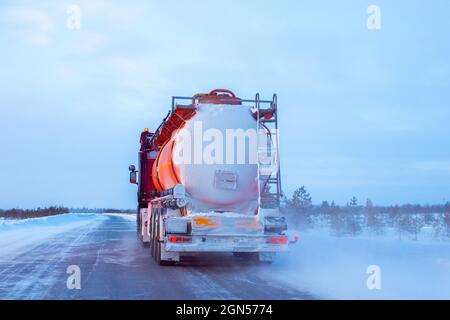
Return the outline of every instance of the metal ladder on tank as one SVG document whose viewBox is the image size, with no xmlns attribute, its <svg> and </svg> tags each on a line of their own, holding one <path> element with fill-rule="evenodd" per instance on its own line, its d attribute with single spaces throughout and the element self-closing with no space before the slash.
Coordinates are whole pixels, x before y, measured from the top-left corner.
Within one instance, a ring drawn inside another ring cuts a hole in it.
<svg viewBox="0 0 450 320">
<path fill-rule="evenodd" d="M 257 137 L 258 154 L 257 158 L 258 164 L 258 168 L 260 203 L 261 208 L 279 208 L 282 196 L 281 179 L 280 167 L 278 126 L 277 103 L 277 95 L 274 93 L 272 101 L 261 101 L 259 94 L 256 94 L 255 101 L 255 105 L 257 121 L 257 127 L 259 130 Z M 261 139 L 261 135 L 267 133 L 267 139 Z"/>
</svg>

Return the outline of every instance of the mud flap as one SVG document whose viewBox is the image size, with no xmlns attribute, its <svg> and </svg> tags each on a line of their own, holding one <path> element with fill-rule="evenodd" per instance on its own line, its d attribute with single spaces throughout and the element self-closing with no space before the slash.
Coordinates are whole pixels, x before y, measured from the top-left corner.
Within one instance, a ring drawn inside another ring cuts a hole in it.
<svg viewBox="0 0 450 320">
<path fill-rule="evenodd" d="M 148 209 L 146 208 L 141 208 L 140 211 L 140 216 L 141 228 L 140 232 L 143 245 L 148 246 L 150 243 L 149 224 L 149 216 Z"/>
<path fill-rule="evenodd" d="M 168 263 L 175 262 L 179 262 L 180 260 L 180 254 L 176 252 L 170 252 L 165 249 L 166 246 L 165 243 L 160 243 L 160 261 L 163 262 L 170 262 Z"/>
</svg>

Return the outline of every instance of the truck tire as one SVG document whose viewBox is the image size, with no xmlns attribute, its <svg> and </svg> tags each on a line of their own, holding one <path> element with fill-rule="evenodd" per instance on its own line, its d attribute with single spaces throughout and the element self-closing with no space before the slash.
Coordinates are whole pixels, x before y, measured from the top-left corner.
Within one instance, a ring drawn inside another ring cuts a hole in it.
<svg viewBox="0 0 450 320">
<path fill-rule="evenodd" d="M 174 261 L 162 260 L 162 252 L 163 248 L 162 244 L 160 240 L 160 235 L 161 231 L 160 228 L 160 223 L 161 215 L 159 212 L 157 221 L 155 221 L 155 227 L 156 233 L 155 231 L 154 246 L 155 250 L 154 255 L 154 257 L 159 266 L 165 266 L 174 265 L 175 263 Z"/>
<path fill-rule="evenodd" d="M 150 219 L 150 252 L 152 257 L 155 258 L 155 251 L 156 253 L 155 246 L 155 231 L 154 233 L 155 228 L 154 219 L 154 215 L 152 215 Z"/>
<path fill-rule="evenodd" d="M 142 242 L 141 231 L 141 221 L 140 217 L 139 208 L 136 215 L 136 232 L 137 238 L 139 242 Z"/>
<path fill-rule="evenodd" d="M 155 257 L 154 257 L 156 262 L 160 265 L 161 265 L 161 244 L 158 242 L 156 242 L 156 246 L 155 246 L 156 248 Z"/>
<path fill-rule="evenodd" d="M 140 219 L 139 208 L 136 213 L 136 229 L 137 235 L 139 235 L 140 227 Z"/>
</svg>

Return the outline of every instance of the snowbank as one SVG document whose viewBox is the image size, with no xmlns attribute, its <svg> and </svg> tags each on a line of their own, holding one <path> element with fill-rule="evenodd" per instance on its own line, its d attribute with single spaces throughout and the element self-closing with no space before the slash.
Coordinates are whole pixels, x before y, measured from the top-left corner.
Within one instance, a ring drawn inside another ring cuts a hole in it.
<svg viewBox="0 0 450 320">
<path fill-rule="evenodd" d="M 108 218 L 93 214 L 65 214 L 61 215 L 20 220 L 8 220 L 6 219 L 0 220 L 0 260 L 9 260 L 22 253 L 24 248 L 28 250 L 38 245 L 49 238 L 76 228 L 86 227 L 100 222 Z"/>
<path fill-rule="evenodd" d="M 308 290 L 319 298 L 332 299 L 450 299 L 450 242 L 399 240 L 391 236 L 384 237 L 332 237 L 327 230 L 313 230 L 305 233 L 299 233 L 300 239 L 299 244 L 293 245 L 289 253 L 278 256 L 270 270 L 270 276 L 286 282 L 297 287 L 301 290 Z M 381 290 L 369 290 L 366 283 L 369 276 L 367 267 L 375 264 L 381 268 Z"/>
<path fill-rule="evenodd" d="M 136 222 L 136 214 L 120 213 L 107 213 L 103 215 L 110 216 L 119 217 L 129 221 Z"/>
</svg>

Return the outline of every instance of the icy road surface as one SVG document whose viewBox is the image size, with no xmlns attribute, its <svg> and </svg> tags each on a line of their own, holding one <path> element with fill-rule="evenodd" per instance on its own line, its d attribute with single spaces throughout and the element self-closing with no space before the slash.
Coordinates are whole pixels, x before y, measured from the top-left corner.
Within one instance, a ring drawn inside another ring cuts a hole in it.
<svg viewBox="0 0 450 320">
<path fill-rule="evenodd" d="M 23 221 L 0 221 L 0 299 L 310 299 L 314 297 L 270 276 L 272 266 L 249 263 L 232 256 L 216 255 L 184 265 L 168 267 L 158 266 L 151 257 L 148 249 L 141 247 L 136 240 L 134 216 L 116 215 L 83 215 L 72 214 L 62 216 L 34 219 Z M 66 282 L 69 276 L 66 272 L 69 265 L 79 265 L 81 272 L 81 289 L 68 290 Z"/>
</svg>

